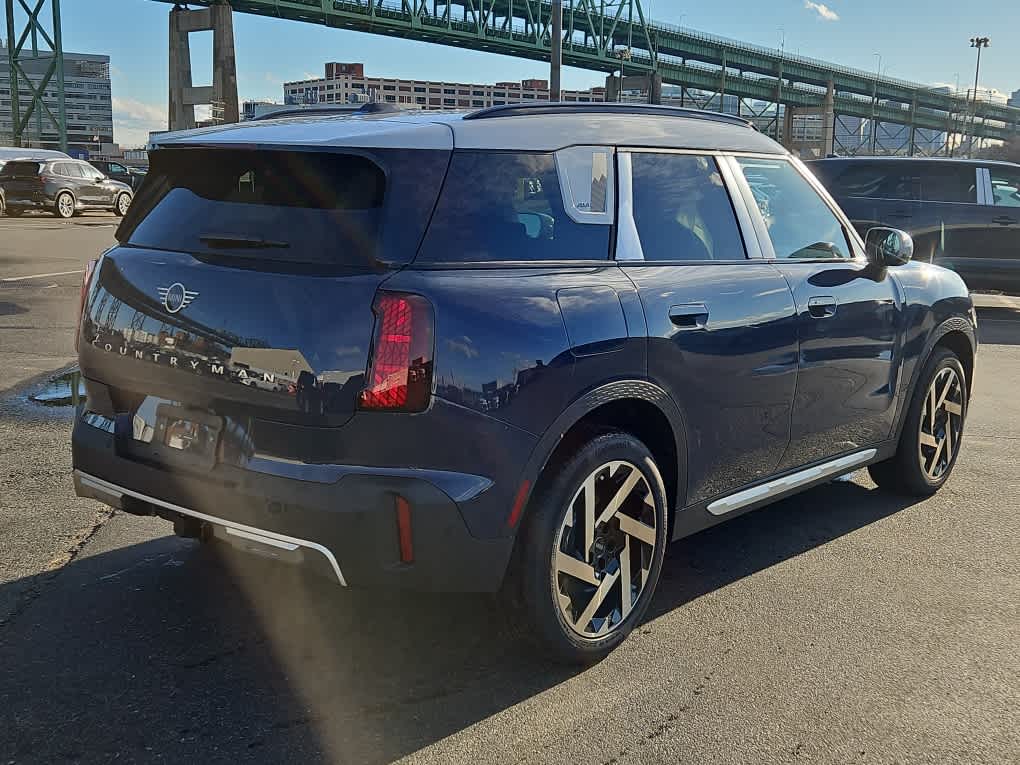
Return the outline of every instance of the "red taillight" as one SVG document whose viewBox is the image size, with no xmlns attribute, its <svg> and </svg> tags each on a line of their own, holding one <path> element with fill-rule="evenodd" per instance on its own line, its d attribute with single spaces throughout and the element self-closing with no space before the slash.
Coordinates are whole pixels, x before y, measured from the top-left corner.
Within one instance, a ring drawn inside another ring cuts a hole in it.
<svg viewBox="0 0 1020 765">
<path fill-rule="evenodd" d="M 433 313 L 430 303 L 422 296 L 388 292 L 380 292 L 373 306 L 375 317 L 375 333 L 366 385 L 360 396 L 360 408 L 373 410 L 422 411 L 427 407 L 431 396 L 433 356 Z"/>
<path fill-rule="evenodd" d="M 77 352 L 80 340 L 81 326 L 85 309 L 88 292 L 99 261 L 99 259 L 92 259 L 86 264 L 82 279 L 77 323 L 75 337 L 75 351 Z"/>
</svg>

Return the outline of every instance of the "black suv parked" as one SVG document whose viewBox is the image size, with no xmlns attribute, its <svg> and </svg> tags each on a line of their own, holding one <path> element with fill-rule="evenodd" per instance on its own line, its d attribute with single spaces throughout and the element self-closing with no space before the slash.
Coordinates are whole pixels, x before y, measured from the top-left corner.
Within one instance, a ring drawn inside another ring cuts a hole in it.
<svg viewBox="0 0 1020 765">
<path fill-rule="evenodd" d="M 119 162 L 107 160 L 91 159 L 87 162 L 106 176 L 112 179 L 128 185 L 135 191 L 140 184 L 143 177 L 133 172 L 131 168 Z"/>
<path fill-rule="evenodd" d="M 80 211 L 100 209 L 110 210 L 123 217 L 132 201 L 132 189 L 127 184 L 112 180 L 85 161 L 70 159 L 46 159 L 20 160 L 8 161 L 0 171 L 0 183 L 6 195 L 6 215 L 17 217 L 27 210 L 46 210 L 61 218 L 70 218 Z"/>
<path fill-rule="evenodd" d="M 871 226 L 894 226 L 909 232 L 915 241 L 915 258 L 942 265 L 958 272 L 971 289 L 1004 291 L 1020 294 L 1020 165 L 1003 162 L 945 159 L 878 158 L 822 159 L 807 163 L 832 194 L 863 236 Z"/>
<path fill-rule="evenodd" d="M 928 495 L 946 482 L 959 452 L 974 366 L 975 318 L 961 278 L 931 264 L 910 263 L 911 241 L 903 232 L 876 228 L 864 241 L 802 164 L 740 119 L 686 110 L 632 106 L 534 104 L 459 114 L 423 113 L 249 122 L 169 137 L 151 157 L 151 175 L 117 232 L 118 242 L 85 276 L 78 353 L 89 396 L 72 433 L 76 490 L 122 510 L 172 519 L 178 534 L 225 541 L 260 555 L 318 568 L 341 585 L 504 592 L 516 624 L 554 655 L 572 661 L 597 660 L 623 639 L 649 606 L 668 542 L 866 465 L 881 487 Z"/>
</svg>

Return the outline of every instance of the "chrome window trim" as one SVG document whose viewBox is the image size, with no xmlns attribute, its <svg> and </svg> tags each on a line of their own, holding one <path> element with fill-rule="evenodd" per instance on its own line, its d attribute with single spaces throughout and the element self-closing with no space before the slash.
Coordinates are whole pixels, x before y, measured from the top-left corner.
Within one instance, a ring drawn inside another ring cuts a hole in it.
<svg viewBox="0 0 1020 765">
<path fill-rule="evenodd" d="M 622 262 L 645 261 L 644 255 L 633 214 L 633 189 L 631 156 L 628 150 L 619 150 L 617 154 L 617 185 L 618 191 L 617 236 L 614 260 Z"/>
<path fill-rule="evenodd" d="M 153 497 L 109 482 L 76 469 L 73 474 L 85 486 L 104 494 L 115 496 L 129 496 L 154 505 L 222 527 L 228 531 L 240 532 L 239 536 L 287 549 L 290 544 L 320 552 L 328 560 L 340 584 L 346 588 L 347 584 L 333 552 L 321 544 L 223 519 Z"/>
<path fill-rule="evenodd" d="M 976 184 L 978 195 L 978 204 L 985 206 L 995 206 L 994 192 L 992 186 L 990 173 L 990 169 L 986 167 L 980 167 L 976 168 Z"/>
<path fill-rule="evenodd" d="M 766 257 L 745 198 L 741 191 L 730 156 L 719 155 L 715 158 L 727 192 L 730 198 L 737 220 L 744 244 L 746 258 L 750 260 L 759 260 Z"/>
<path fill-rule="evenodd" d="M 614 147 L 599 145 L 579 145 L 561 149 L 553 153 L 563 206 L 568 217 L 576 223 L 588 225 L 613 225 L 616 206 L 614 196 L 615 188 L 614 173 Z M 603 209 L 599 211 L 584 210 L 577 204 L 586 200 L 574 198 L 574 191 L 580 188 L 588 187 L 588 203 L 591 204 L 591 192 L 594 185 L 594 158 L 596 154 L 605 155 L 606 169 L 606 196 Z"/>
</svg>

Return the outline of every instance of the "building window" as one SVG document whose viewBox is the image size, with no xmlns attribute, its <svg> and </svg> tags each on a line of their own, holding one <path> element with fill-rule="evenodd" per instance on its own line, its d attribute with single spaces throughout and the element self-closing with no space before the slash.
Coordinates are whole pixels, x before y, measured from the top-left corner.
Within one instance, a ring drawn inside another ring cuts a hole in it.
<svg viewBox="0 0 1020 765">
<path fill-rule="evenodd" d="M 395 95 L 390 94 L 385 96 L 385 100 L 388 102 L 394 102 L 397 100 L 396 99 Z"/>
<path fill-rule="evenodd" d="M 395 89 L 395 85 L 383 85 L 383 90 L 386 91 L 394 91 Z"/>
<path fill-rule="evenodd" d="M 479 107 L 483 107 L 484 105 L 484 100 L 480 99 L 474 99 L 472 102 L 472 106 Z"/>
<path fill-rule="evenodd" d="M 523 95 L 524 100 L 525 99 L 529 99 L 533 100 L 535 98 L 535 94 L 527 93 Z"/>
<path fill-rule="evenodd" d="M 493 96 L 495 97 L 504 98 L 506 97 L 506 92 L 504 91 L 501 91 L 497 92 L 493 92 Z"/>
<path fill-rule="evenodd" d="M 410 86 L 405 85 L 401 85 L 400 87 L 399 85 L 399 91 L 402 92 L 410 92 L 411 90 Z"/>
<path fill-rule="evenodd" d="M 414 92 L 417 93 L 426 93 L 426 88 L 422 86 L 415 86 L 414 88 Z"/>
<path fill-rule="evenodd" d="M 429 98 L 429 104 L 432 105 L 437 106 L 441 105 L 441 100 L 442 99 L 433 97 L 434 98 Z"/>
<path fill-rule="evenodd" d="M 454 95 L 456 94 L 456 90 L 451 88 L 444 88 L 443 90 L 443 94 L 448 95 Z"/>
<path fill-rule="evenodd" d="M 485 95 L 484 91 L 478 90 L 473 90 L 472 93 L 473 96 L 483 96 Z"/>
<path fill-rule="evenodd" d="M 501 100 L 494 100 L 493 103 L 494 106 L 498 106 L 505 105 L 505 101 Z"/>
<path fill-rule="evenodd" d="M 442 103 L 446 106 L 456 106 L 456 99 L 452 98 L 444 98 Z"/>
<path fill-rule="evenodd" d="M 414 98 L 417 104 L 419 104 L 424 105 L 426 102 L 426 98 L 422 96 L 418 96 Z"/>
</svg>

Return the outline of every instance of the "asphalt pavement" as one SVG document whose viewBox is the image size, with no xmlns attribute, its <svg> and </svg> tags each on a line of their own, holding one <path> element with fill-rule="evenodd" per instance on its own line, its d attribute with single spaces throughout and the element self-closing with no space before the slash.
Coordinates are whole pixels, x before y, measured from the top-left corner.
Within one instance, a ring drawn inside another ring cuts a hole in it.
<svg viewBox="0 0 1020 765">
<path fill-rule="evenodd" d="M 11 281 L 11 277 L 75 270 L 111 242 L 114 219 L 92 216 L 66 224 L 40 218 L 0 223 L 0 763 L 132 762 L 469 763 L 1017 763 L 1020 759 L 1020 543 L 1020 301 L 983 297 L 977 382 L 960 460 L 944 491 L 921 503 L 877 491 L 863 471 L 672 545 L 651 613 L 627 642 L 600 665 L 579 672 L 543 662 L 511 639 L 495 601 L 487 597 L 403 595 L 350 591 L 170 535 L 166 522 L 111 513 L 95 502 L 74 499 L 70 480 L 69 409 L 33 405 L 27 396 L 71 358 L 79 273 Z"/>
</svg>

